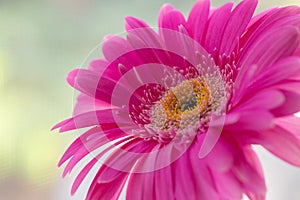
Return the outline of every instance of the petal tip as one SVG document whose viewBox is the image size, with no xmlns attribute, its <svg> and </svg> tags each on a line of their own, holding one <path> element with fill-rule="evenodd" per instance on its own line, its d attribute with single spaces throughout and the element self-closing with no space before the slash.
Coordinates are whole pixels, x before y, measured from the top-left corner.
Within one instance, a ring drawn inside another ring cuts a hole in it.
<svg viewBox="0 0 300 200">
<path fill-rule="evenodd" d="M 74 87 L 76 80 L 77 74 L 78 76 L 79 69 L 75 69 L 75 70 L 70 71 L 67 76 L 66 80 L 70 86 L 71 85 L 73 87 Z"/>
</svg>

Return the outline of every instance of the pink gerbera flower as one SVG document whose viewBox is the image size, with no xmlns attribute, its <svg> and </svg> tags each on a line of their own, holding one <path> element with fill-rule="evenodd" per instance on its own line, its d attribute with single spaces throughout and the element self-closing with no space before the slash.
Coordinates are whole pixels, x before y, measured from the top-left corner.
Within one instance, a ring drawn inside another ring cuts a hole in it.
<svg viewBox="0 0 300 200">
<path fill-rule="evenodd" d="M 252 200 L 265 199 L 266 189 L 263 174 L 259 161 L 250 145 L 259 144 L 280 158 L 293 165 L 300 167 L 300 136 L 299 127 L 300 119 L 293 115 L 300 110 L 300 93 L 297 89 L 300 85 L 300 8 L 295 6 L 272 9 L 252 17 L 258 0 L 244 0 L 233 9 L 233 3 L 228 3 L 218 8 L 210 8 L 210 0 L 199 0 L 192 9 L 186 20 L 180 11 L 167 4 L 162 7 L 159 16 L 157 33 L 141 20 L 131 17 L 126 17 L 126 37 L 112 36 L 105 37 L 102 47 L 104 57 L 91 61 L 87 69 L 77 69 L 69 73 L 67 80 L 69 84 L 80 92 L 75 107 L 73 117 L 57 124 L 54 128 L 60 128 L 60 132 L 85 128 L 90 128 L 73 142 L 61 159 L 59 166 L 68 161 L 63 174 L 69 173 L 80 160 L 89 154 L 93 156 L 76 178 L 72 188 L 72 194 L 76 191 L 82 181 L 97 162 L 102 162 L 85 198 L 89 200 L 106 199 L 118 199 L 122 191 L 126 190 L 126 199 L 196 199 L 207 200 L 222 199 L 239 200 L 245 194 Z"/>
</svg>

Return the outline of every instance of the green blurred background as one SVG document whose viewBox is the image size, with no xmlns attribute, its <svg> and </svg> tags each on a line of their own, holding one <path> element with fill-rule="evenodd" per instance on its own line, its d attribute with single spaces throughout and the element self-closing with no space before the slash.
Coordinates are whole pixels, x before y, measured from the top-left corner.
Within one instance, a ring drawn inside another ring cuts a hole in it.
<svg viewBox="0 0 300 200">
<path fill-rule="evenodd" d="M 90 51 L 101 42 L 103 36 L 110 33 L 120 34 L 124 29 L 124 16 L 131 15 L 142 18 L 152 26 L 156 26 L 157 14 L 161 5 L 167 2 L 171 3 L 187 15 L 195 0 L 154 0 L 133 0 L 129 1 L 113 0 L 107 1 L 99 0 L 0 0 L 0 7 L 0 200 L 17 200 L 21 199 L 40 200 L 54 200 L 83 199 L 89 183 L 85 183 L 73 198 L 69 194 L 71 183 L 75 176 L 76 172 L 62 181 L 61 177 L 62 169 L 57 168 L 56 164 L 66 148 L 76 136 L 74 132 L 59 134 L 55 131 L 50 133 L 50 128 L 56 123 L 70 116 L 72 111 L 74 91 L 65 82 L 66 74 L 72 69 L 80 66 Z M 268 200 L 279 200 L 283 199 L 296 200 L 300 199 L 300 193 L 297 187 L 300 183 L 300 171 L 280 161 L 262 150 L 258 149 L 266 173 L 269 189 Z M 300 0 L 270 1 L 260 1 L 259 11 L 277 5 L 300 4 Z M 211 0 L 214 7 L 222 4 L 224 0 Z"/>
</svg>

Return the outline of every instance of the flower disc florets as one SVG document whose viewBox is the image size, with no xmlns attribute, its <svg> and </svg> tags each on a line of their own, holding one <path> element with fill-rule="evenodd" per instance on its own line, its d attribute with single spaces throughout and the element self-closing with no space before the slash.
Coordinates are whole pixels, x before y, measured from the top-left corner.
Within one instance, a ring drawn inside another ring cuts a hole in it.
<svg viewBox="0 0 300 200">
<path fill-rule="evenodd" d="M 159 142 L 167 142 L 166 138 L 171 139 L 175 137 L 182 137 L 186 134 L 192 134 L 189 132 L 198 133 L 204 133 L 207 129 L 211 111 L 216 111 L 221 104 L 222 97 L 216 98 L 216 94 L 220 95 L 220 88 L 224 93 L 223 85 L 210 85 L 213 81 L 206 80 L 205 77 L 198 76 L 198 77 L 183 81 L 176 86 L 170 88 L 162 94 L 162 97 L 151 106 L 148 111 L 148 119 L 149 123 L 144 125 L 147 130 L 152 133 Z M 213 83 L 220 82 L 220 77 L 214 77 L 215 80 L 219 79 L 218 81 L 214 81 Z"/>
</svg>

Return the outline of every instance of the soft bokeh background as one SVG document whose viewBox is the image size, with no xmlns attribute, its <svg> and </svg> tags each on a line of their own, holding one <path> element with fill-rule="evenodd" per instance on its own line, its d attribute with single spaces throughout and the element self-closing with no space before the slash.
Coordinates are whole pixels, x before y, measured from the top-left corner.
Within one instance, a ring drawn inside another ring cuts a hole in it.
<svg viewBox="0 0 300 200">
<path fill-rule="evenodd" d="M 72 111 L 74 91 L 65 83 L 65 76 L 72 68 L 79 67 L 92 48 L 100 43 L 103 36 L 109 33 L 119 33 L 123 31 L 124 24 L 123 17 L 127 15 L 131 15 L 142 18 L 152 26 L 156 26 L 157 13 L 163 3 L 170 2 L 187 14 L 195 0 L 154 0 L 130 0 L 126 1 L 116 0 L 105 1 L 100 0 L 0 0 L 0 7 L 0 200 L 11 200 L 27 199 L 34 200 L 78 200 L 83 199 L 87 188 L 87 181 L 73 198 L 69 194 L 71 183 L 76 173 L 62 181 L 61 177 L 62 169 L 58 169 L 56 164 L 63 152 L 75 137 L 76 133 L 68 133 L 60 134 L 48 131 L 55 123 L 69 116 Z M 300 170 L 286 164 L 261 149 L 258 149 L 266 175 L 267 183 L 269 189 L 268 200 L 280 200 L 284 199 L 295 200 L 300 200 Z M 272 6 L 293 4 L 300 5 L 300 0 L 261 0 L 259 11 Z M 212 0 L 214 7 L 222 4 L 224 0 Z"/>
</svg>

